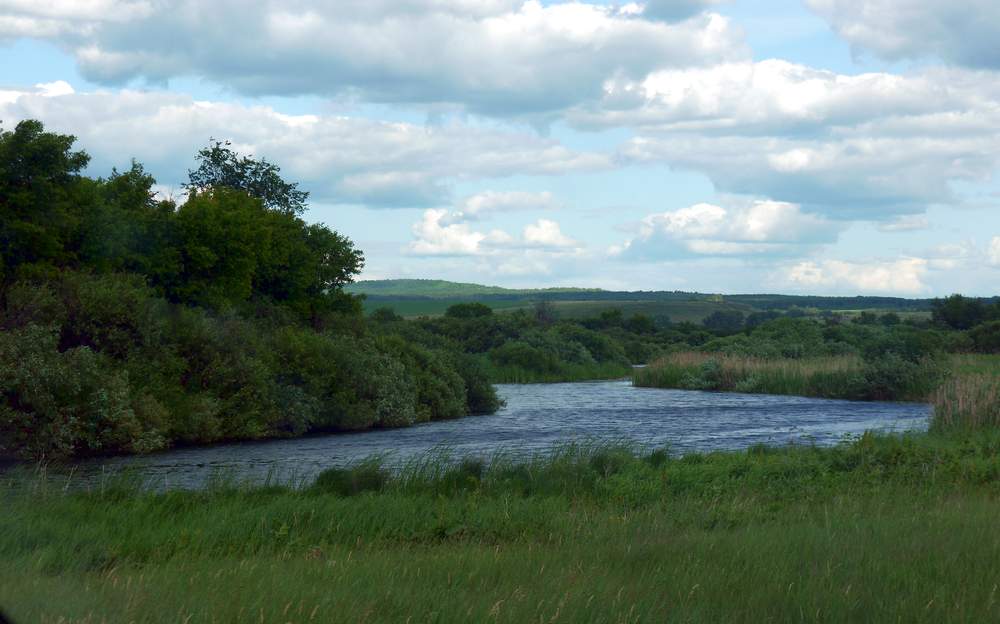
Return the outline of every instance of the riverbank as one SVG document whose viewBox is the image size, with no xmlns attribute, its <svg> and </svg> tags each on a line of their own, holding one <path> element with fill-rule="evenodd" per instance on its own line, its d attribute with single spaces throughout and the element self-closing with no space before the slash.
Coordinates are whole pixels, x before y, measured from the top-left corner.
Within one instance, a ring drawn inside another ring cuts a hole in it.
<svg viewBox="0 0 1000 624">
<path fill-rule="evenodd" d="M 898 437 L 863 436 L 859 441 L 829 449 L 797 447 L 671 457 L 662 452 L 639 456 L 619 447 L 570 448 L 527 463 L 418 463 L 394 477 L 373 462 L 348 470 L 327 471 L 309 488 L 218 486 L 203 492 L 145 493 L 124 482 L 83 493 L 66 493 L 59 481 L 5 483 L 0 521 L 0 604 L 19 622 L 44 621 L 329 621 L 618 621 L 991 621 L 1000 616 L 996 587 L 1000 579 L 1000 541 L 994 527 L 1000 508 L 1000 435 L 993 432 L 959 437 L 923 434 Z"/>
<path fill-rule="evenodd" d="M 937 412 L 946 416 L 947 426 L 961 426 L 966 419 L 975 427 L 985 423 L 1000 424 L 1000 403 L 992 399 L 1000 374 L 1000 355 L 955 354 L 912 362 L 903 361 L 873 362 L 854 355 L 813 358 L 761 358 L 701 352 L 678 352 L 660 358 L 647 367 L 635 371 L 632 382 L 639 387 L 709 390 L 728 392 L 759 393 L 853 400 L 891 400 L 933 403 Z"/>
<path fill-rule="evenodd" d="M 259 484 L 268 478 L 310 479 L 326 468 L 354 463 L 376 455 L 397 466 L 432 452 L 486 458 L 502 453 L 518 455 L 544 453 L 576 440 L 629 440 L 653 449 L 668 446 L 676 454 L 744 449 L 757 444 L 781 445 L 796 444 L 835 445 L 848 435 L 857 436 L 867 431 L 926 431 L 931 413 L 927 405 L 899 403 L 862 403 L 773 395 L 745 395 L 637 388 L 626 380 L 577 383 L 498 385 L 495 390 L 506 405 L 496 415 L 430 422 L 415 427 L 168 450 L 150 455 L 99 458 L 48 467 L 50 474 L 72 475 L 68 485 L 74 489 L 107 480 L 108 474 L 128 470 L 144 476 L 153 487 L 200 488 L 223 473 Z"/>
</svg>

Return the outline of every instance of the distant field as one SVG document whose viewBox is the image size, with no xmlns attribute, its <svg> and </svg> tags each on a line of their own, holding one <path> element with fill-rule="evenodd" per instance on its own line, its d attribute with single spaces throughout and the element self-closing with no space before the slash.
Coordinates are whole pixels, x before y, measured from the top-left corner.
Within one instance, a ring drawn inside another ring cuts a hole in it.
<svg viewBox="0 0 1000 624">
<path fill-rule="evenodd" d="M 363 304 L 365 313 L 369 314 L 376 309 L 387 307 L 392 309 L 398 314 L 404 317 L 413 318 L 424 316 L 434 317 L 443 315 L 449 306 L 459 303 L 465 303 L 476 299 L 466 298 L 413 299 L 403 298 L 401 299 L 366 299 Z M 506 311 L 530 307 L 532 305 L 521 300 L 508 300 L 504 301 L 489 301 L 483 302 L 496 311 Z"/>
<path fill-rule="evenodd" d="M 400 279 L 396 280 L 365 280 L 346 286 L 345 291 L 356 294 L 363 293 L 384 296 L 412 297 L 459 298 L 475 297 L 487 295 L 530 296 L 541 294 L 600 292 L 596 289 L 560 287 L 539 289 L 512 289 L 495 286 L 424 279 Z"/>
<path fill-rule="evenodd" d="M 699 322 L 715 311 L 737 310 L 746 313 L 753 310 L 749 305 L 709 301 L 640 301 L 618 300 L 596 301 L 570 301 L 551 301 L 558 316 L 569 319 L 593 317 L 607 310 L 618 309 L 627 317 L 636 314 L 643 314 L 660 321 L 668 318 L 673 322 Z M 367 299 L 364 304 L 366 314 L 383 307 L 390 307 L 399 315 L 410 318 L 425 316 L 441 316 L 451 305 L 474 300 L 482 302 L 498 312 L 503 312 L 521 309 L 531 309 L 535 303 L 526 299 L 498 300 L 469 298 L 399 299 L 388 298 Z"/>
<path fill-rule="evenodd" d="M 843 297 L 766 294 L 742 294 L 728 295 L 675 291 L 611 291 L 581 288 L 512 289 L 495 286 L 422 279 L 360 281 L 345 288 L 350 293 L 366 295 L 365 310 L 369 312 L 380 307 L 391 307 L 400 315 L 410 317 L 442 315 L 449 306 L 457 303 L 475 301 L 483 303 L 498 311 L 532 308 L 535 301 L 543 299 L 552 303 L 560 314 L 569 319 L 590 316 L 612 308 L 620 308 L 626 315 L 642 313 L 661 320 L 666 316 L 676 322 L 699 322 L 714 311 L 736 310 L 746 313 L 763 310 L 788 310 L 794 308 L 813 314 L 829 311 L 852 317 L 866 311 L 881 313 L 892 311 L 904 318 L 927 318 L 932 300 L 865 296 Z"/>
<path fill-rule="evenodd" d="M 724 302 L 702 301 L 561 301 L 553 303 L 557 313 L 564 318 L 584 318 L 598 315 L 602 312 L 613 309 L 620 309 L 626 317 L 636 314 L 643 314 L 657 320 L 667 317 L 674 322 L 699 322 L 714 312 L 735 310 L 746 313 L 753 310 L 750 306 Z"/>
<path fill-rule="evenodd" d="M 932 313 L 928 310 L 916 310 L 912 311 L 908 310 L 889 309 L 881 308 L 869 308 L 865 309 L 855 309 L 833 310 L 834 313 L 840 314 L 849 319 L 859 316 L 863 312 L 868 312 L 880 315 L 891 312 L 895 313 L 903 320 L 910 320 L 908 319 L 918 320 L 929 319 Z"/>
</svg>

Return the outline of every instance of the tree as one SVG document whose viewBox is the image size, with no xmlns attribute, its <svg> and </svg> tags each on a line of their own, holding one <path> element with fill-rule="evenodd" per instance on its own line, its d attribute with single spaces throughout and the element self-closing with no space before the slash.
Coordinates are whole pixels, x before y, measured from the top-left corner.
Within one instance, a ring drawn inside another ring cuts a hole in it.
<svg viewBox="0 0 1000 624">
<path fill-rule="evenodd" d="M 76 258 L 75 240 L 83 207 L 91 203 L 94 197 L 87 197 L 80 174 L 90 160 L 86 152 L 73 150 L 74 136 L 45 132 L 43 124 L 35 120 L 26 120 L 18 123 L 13 131 L 0 131 L 0 251 L 0 270 L 7 280 L 19 266 L 27 264 L 58 266 L 72 263 Z"/>
<path fill-rule="evenodd" d="M 979 325 L 972 329 L 969 333 L 971 340 L 976 351 L 983 353 L 1000 353 L 1000 321 L 991 321 Z"/>
<path fill-rule="evenodd" d="M 935 299 L 932 303 L 932 318 L 935 323 L 946 325 L 956 329 L 968 329 L 988 319 L 989 309 L 980 299 L 968 298 L 955 294 L 943 299 Z"/>
<path fill-rule="evenodd" d="M 262 255 L 270 245 L 271 229 L 265 218 L 265 212 L 260 201 L 249 197 L 243 192 L 222 188 L 199 193 L 195 191 L 179 209 L 176 215 L 182 261 L 182 273 L 175 286 L 168 285 L 167 293 L 171 299 L 186 303 L 213 307 L 241 302 L 249 298 L 253 292 L 253 282 Z"/>
<path fill-rule="evenodd" d="M 656 325 L 652 318 L 644 314 L 636 313 L 624 322 L 624 328 L 628 331 L 638 334 L 654 334 L 656 331 Z"/>
<path fill-rule="evenodd" d="M 199 164 L 197 169 L 189 171 L 189 182 L 183 186 L 190 191 L 203 191 L 211 188 L 224 187 L 241 190 L 252 196 L 261 200 L 265 208 L 290 215 L 301 215 L 305 210 L 309 192 L 298 190 L 298 183 L 287 183 L 279 176 L 280 168 L 264 159 L 257 160 L 247 156 L 242 156 L 230 148 L 230 141 L 218 141 L 213 139 L 213 144 L 199 151 L 197 157 Z"/>
<path fill-rule="evenodd" d="M 703 320 L 703 325 L 708 329 L 714 331 L 728 333 L 732 333 L 740 331 L 743 327 L 744 323 L 744 316 L 742 312 L 735 310 L 730 310 L 726 311 L 720 310 L 714 312 Z"/>
<path fill-rule="evenodd" d="M 550 325 L 556 321 L 557 315 L 555 307 L 551 301 L 545 300 L 539 300 L 534 303 L 533 308 L 535 321 L 539 324 L 545 326 Z"/>
<path fill-rule="evenodd" d="M 487 305 L 477 302 L 471 302 L 467 303 L 461 303 L 450 306 L 445 313 L 445 317 L 460 319 L 477 318 L 489 316 L 493 315 L 493 310 Z"/>
</svg>

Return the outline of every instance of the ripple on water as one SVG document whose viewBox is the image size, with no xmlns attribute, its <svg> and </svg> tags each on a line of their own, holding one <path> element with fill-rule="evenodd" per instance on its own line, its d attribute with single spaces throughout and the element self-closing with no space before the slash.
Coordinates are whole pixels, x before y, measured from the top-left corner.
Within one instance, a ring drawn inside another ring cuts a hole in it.
<svg viewBox="0 0 1000 624">
<path fill-rule="evenodd" d="M 525 455 L 576 440 L 627 441 L 655 447 L 666 446 L 676 452 L 741 449 L 756 444 L 813 443 L 826 446 L 868 430 L 901 431 L 926 429 L 930 411 L 928 405 L 907 403 L 855 402 L 797 397 L 636 388 L 627 381 L 525 385 L 509 384 L 496 386 L 507 405 L 496 414 L 423 424 L 409 428 L 172 450 L 147 456 L 117 458 L 80 462 L 74 469 L 74 479 L 85 482 L 126 467 L 168 487 L 198 487 L 220 471 L 241 479 L 261 479 L 269 473 L 282 478 L 307 478 L 328 467 L 347 464 L 375 455 L 387 455 L 390 461 L 402 461 L 443 447 L 455 455 L 490 456 L 499 451 Z"/>
</svg>

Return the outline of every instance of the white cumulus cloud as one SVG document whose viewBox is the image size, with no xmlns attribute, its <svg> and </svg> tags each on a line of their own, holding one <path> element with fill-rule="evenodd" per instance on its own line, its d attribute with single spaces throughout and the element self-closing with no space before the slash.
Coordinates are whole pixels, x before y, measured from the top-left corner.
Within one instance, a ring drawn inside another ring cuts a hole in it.
<svg viewBox="0 0 1000 624">
<path fill-rule="evenodd" d="M 456 205 L 453 213 L 449 218 L 455 221 L 467 221 L 480 220 L 500 214 L 521 211 L 545 211 L 559 209 L 561 205 L 550 192 L 494 191 L 488 190 L 464 198 Z"/>
<path fill-rule="evenodd" d="M 1000 80 L 991 72 L 932 69 L 906 76 L 881 73 L 847 76 L 780 61 L 762 61 L 654 74 L 641 82 L 608 85 L 606 100 L 598 107 L 574 109 L 570 119 L 586 127 L 633 123 L 640 133 L 622 146 L 621 155 L 626 162 L 658 162 L 706 174 L 721 192 L 766 197 L 797 204 L 834 218 L 885 220 L 904 214 L 922 213 L 928 205 L 961 202 L 954 184 L 990 180 L 1000 161 Z"/>
<path fill-rule="evenodd" d="M 991 239 L 988 250 L 988 256 L 990 265 L 996 267 L 1000 267 L 1000 236 L 996 236 Z"/>
<path fill-rule="evenodd" d="M 820 216 L 804 213 L 798 205 L 767 200 L 757 200 L 746 204 L 726 207 L 705 203 L 649 215 L 640 222 L 638 235 L 620 247 L 613 249 L 612 254 L 626 258 L 661 259 L 706 256 L 765 256 L 798 255 L 809 253 L 817 245 L 835 241 L 843 227 Z"/>
<path fill-rule="evenodd" d="M 614 164 L 608 155 L 572 151 L 558 142 L 529 132 L 478 128 L 456 122 L 430 126 L 330 115 L 285 115 L 269 107 L 220 102 L 199 101 L 182 94 L 128 90 L 113 92 L 76 93 L 68 83 L 58 82 L 17 91 L 0 91 L 0 117 L 8 127 L 19 120 L 33 118 L 43 121 L 50 130 L 77 135 L 79 145 L 94 156 L 92 167 L 99 176 L 107 173 L 112 166 L 127 166 L 129 156 L 140 160 L 164 185 L 182 183 L 198 149 L 206 145 L 210 137 L 232 140 L 235 149 L 263 156 L 282 167 L 285 175 L 313 193 L 313 200 L 381 206 L 431 206 L 449 202 L 452 182 L 526 174 L 551 175 L 611 168 Z M 539 204 L 551 200 L 541 196 L 489 196 L 470 201 L 471 210 L 490 210 L 489 206 L 531 200 Z"/>
<path fill-rule="evenodd" d="M 121 84 L 137 78 L 158 84 L 176 77 L 201 77 L 245 94 L 318 94 L 393 103 L 452 104 L 476 112 L 494 115 L 545 114 L 600 96 L 603 83 L 615 76 L 640 77 L 659 68 L 705 64 L 748 55 L 740 31 L 720 15 L 699 10 L 711 3 L 688 0 L 654 0 L 648 10 L 680 21 L 656 20 L 616 6 L 577 2 L 430 0 L 340 0 L 333 2 L 298 0 L 263 0 L 250 7 L 242 0 L 89 0 L 81 3 L 0 0 L 0 38 L 36 37 L 50 39 L 72 53 L 86 79 L 107 84 Z"/>
<path fill-rule="evenodd" d="M 812 293 L 914 295 L 925 293 L 929 290 L 924 278 L 928 270 L 927 259 L 909 257 L 892 260 L 879 260 L 868 262 L 851 262 L 839 260 L 805 261 L 796 264 L 777 277 L 777 282 L 783 285 Z"/>
</svg>

